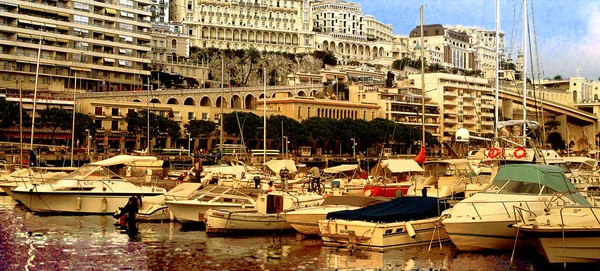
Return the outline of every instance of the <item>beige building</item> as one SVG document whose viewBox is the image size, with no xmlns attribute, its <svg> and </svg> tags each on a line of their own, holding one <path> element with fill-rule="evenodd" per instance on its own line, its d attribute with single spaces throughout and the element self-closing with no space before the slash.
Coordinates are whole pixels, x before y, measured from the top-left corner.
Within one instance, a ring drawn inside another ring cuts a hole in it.
<svg viewBox="0 0 600 271">
<path fill-rule="evenodd" d="M 0 2 L 0 21 L 4 25 L 0 30 L 0 67 L 1 71 L 0 88 L 16 89 L 16 81 L 22 81 L 24 90 L 29 91 L 34 89 L 38 50 L 41 51 L 38 86 L 38 90 L 64 91 L 74 89 L 77 76 L 77 88 L 91 91 L 130 90 L 137 88 L 141 83 L 142 79 L 150 75 L 148 68 L 150 64 L 149 52 L 150 46 L 149 24 L 151 13 L 149 9 L 150 0 L 121 0 L 117 1 L 99 0 L 94 1 L 83 0 L 79 1 L 24 1 Z"/>
<path fill-rule="evenodd" d="M 451 140 L 458 129 L 463 128 L 467 129 L 472 135 L 481 135 L 494 132 L 494 113 L 495 99 L 493 90 L 486 79 L 441 73 L 425 74 L 425 87 L 426 95 L 432 97 L 432 102 L 439 105 L 439 127 L 440 141 L 442 142 Z M 409 75 L 409 80 L 414 83 L 415 88 L 421 88 L 421 75 Z"/>
<path fill-rule="evenodd" d="M 284 94 L 275 97 L 266 101 L 268 110 L 277 114 L 300 121 L 313 117 L 340 119 L 350 118 L 351 119 L 359 119 L 369 121 L 379 117 L 379 112 L 380 106 L 375 103 L 346 101 L 326 99 L 317 99 L 313 97 L 288 96 Z M 262 105 L 261 101 L 258 106 Z"/>
<path fill-rule="evenodd" d="M 484 71 L 488 68 L 495 68 L 496 62 L 496 43 L 499 42 L 499 55 L 500 57 L 504 55 L 504 32 L 499 32 L 499 39 L 497 39 L 495 30 L 486 30 L 481 28 L 458 26 L 445 26 L 445 28 L 458 32 L 466 34 L 470 36 L 470 45 L 473 50 L 474 48 L 474 69 Z"/>
<path fill-rule="evenodd" d="M 439 64 L 447 69 L 455 68 L 460 70 L 475 69 L 475 51 L 470 44 L 470 37 L 468 34 L 455 31 L 444 27 L 438 24 L 432 25 L 424 25 L 423 28 L 424 45 L 421 45 L 421 27 L 417 26 L 410 32 L 409 39 L 409 46 L 414 50 L 417 57 L 421 56 L 420 51 L 421 46 L 424 46 L 425 52 L 425 57 L 428 64 Z"/>
<path fill-rule="evenodd" d="M 212 47 L 222 49 L 246 49 L 253 46 L 260 51 L 269 51 L 295 53 L 310 52 L 314 51 L 314 35 L 309 23 L 310 14 L 309 1 L 305 0 L 252 0 L 246 1 L 198 0 L 196 1 L 181 1 L 185 4 L 175 3 L 171 4 L 171 21 L 182 23 L 184 33 L 190 35 L 191 40 L 190 45 L 205 48 Z"/>
</svg>

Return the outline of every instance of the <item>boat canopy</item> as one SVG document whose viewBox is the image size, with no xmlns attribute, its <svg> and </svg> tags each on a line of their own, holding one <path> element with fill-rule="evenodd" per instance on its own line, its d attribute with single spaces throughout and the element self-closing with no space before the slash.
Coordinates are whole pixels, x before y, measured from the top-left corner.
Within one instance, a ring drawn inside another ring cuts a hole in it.
<svg viewBox="0 0 600 271">
<path fill-rule="evenodd" d="M 525 120 L 509 120 L 505 121 L 497 121 L 498 129 L 501 129 L 507 126 L 524 125 L 531 129 L 535 129 L 539 127 L 539 123 L 535 121 Z"/>
<path fill-rule="evenodd" d="M 370 206 L 378 203 L 390 201 L 392 199 L 385 197 L 380 197 L 352 196 L 347 195 L 343 196 L 329 196 L 323 201 L 322 206 L 329 205 L 344 205 L 360 207 Z"/>
<path fill-rule="evenodd" d="M 322 171 L 325 173 L 332 174 L 336 174 L 348 171 L 352 171 L 356 170 L 359 166 L 358 164 L 343 164 L 345 165 L 340 165 L 332 167 L 326 168 Z"/>
<path fill-rule="evenodd" d="M 559 193 L 570 192 L 571 194 L 566 195 L 568 198 L 577 203 L 584 205 L 590 205 L 577 191 L 577 190 L 569 179 L 564 173 L 563 169 L 559 166 L 540 164 L 510 164 L 499 167 L 498 171 L 492 183 L 502 187 L 506 181 L 514 181 L 524 183 L 531 183 L 545 186 Z"/>
<path fill-rule="evenodd" d="M 383 165 L 392 173 L 415 172 L 423 172 L 423 168 L 415 161 L 412 159 L 389 159 L 383 161 Z"/>
<path fill-rule="evenodd" d="M 140 163 L 147 164 L 151 164 L 158 160 L 155 156 L 143 156 L 121 155 L 117 155 L 117 156 L 91 163 L 91 165 L 104 166 L 128 165 L 133 164 L 140 165 Z"/>
<path fill-rule="evenodd" d="M 200 183 L 181 183 L 163 195 L 167 197 L 180 198 L 185 198 L 189 197 L 192 193 L 200 188 L 202 184 Z"/>
<path fill-rule="evenodd" d="M 286 168 L 293 174 L 297 172 L 297 169 L 294 160 L 289 159 L 287 160 L 271 160 L 265 163 L 266 166 L 272 171 L 276 174 L 279 174 L 280 170 L 283 168 L 284 164 Z"/>
<path fill-rule="evenodd" d="M 353 220 L 366 221 L 378 223 L 386 223 L 406 221 L 422 219 L 439 216 L 440 212 L 446 209 L 445 204 L 438 204 L 438 199 L 431 197 L 400 197 L 390 201 L 354 210 L 348 210 L 328 213 L 326 219 L 336 219 Z"/>
</svg>

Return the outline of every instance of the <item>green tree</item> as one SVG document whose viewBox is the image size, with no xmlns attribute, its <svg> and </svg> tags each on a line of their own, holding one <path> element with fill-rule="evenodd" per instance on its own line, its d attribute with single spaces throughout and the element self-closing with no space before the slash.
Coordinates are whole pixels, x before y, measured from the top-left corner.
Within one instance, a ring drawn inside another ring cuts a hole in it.
<svg viewBox="0 0 600 271">
<path fill-rule="evenodd" d="M 565 143 L 560 134 L 561 133 L 555 132 L 551 132 L 553 133 L 548 134 L 547 142 L 551 144 L 552 148 L 555 150 L 563 150 L 566 148 Z"/>
<path fill-rule="evenodd" d="M 386 86 L 387 88 L 391 88 L 393 86 L 394 78 L 394 74 L 390 71 L 388 71 L 386 78 Z"/>
<path fill-rule="evenodd" d="M 236 112 L 231 112 L 233 113 L 224 114 L 223 125 L 223 130 L 228 134 L 238 137 L 243 134 L 244 140 L 245 141 L 253 139 L 257 139 L 259 135 L 262 135 L 263 119 L 255 114 L 250 112 Z"/>
<path fill-rule="evenodd" d="M 54 139 L 56 131 L 59 127 L 62 130 L 71 130 L 72 126 L 72 112 L 62 109 L 55 107 L 51 107 L 53 108 L 48 108 L 38 111 L 40 118 L 40 124 L 42 127 L 51 128 L 52 130 L 52 135 L 51 140 L 54 145 Z"/>
<path fill-rule="evenodd" d="M 553 77 L 553 80 L 563 80 L 563 77 L 561 75 L 557 75 Z"/>
<path fill-rule="evenodd" d="M 205 120 L 192 120 L 188 122 L 190 123 L 184 124 L 184 128 L 187 133 L 191 134 L 191 137 L 196 138 L 206 138 L 216 130 L 216 125 L 214 122 Z"/>
<path fill-rule="evenodd" d="M 150 137 L 156 137 L 160 135 L 160 134 L 164 134 L 172 138 L 181 138 L 181 129 L 179 125 L 174 121 L 165 117 L 150 112 Z M 125 119 L 128 125 L 127 128 L 128 132 L 138 134 L 146 134 L 147 128 L 147 110 L 143 110 L 138 112 L 129 112 Z"/>
<path fill-rule="evenodd" d="M 81 113 L 76 113 L 75 120 L 75 130 L 74 134 L 77 139 L 81 142 L 85 142 L 87 136 L 92 135 L 90 136 L 95 136 L 96 132 L 96 127 L 94 123 L 94 121 L 89 115 Z M 88 133 L 86 130 L 89 130 L 89 135 Z"/>
<path fill-rule="evenodd" d="M 19 113 L 19 104 L 15 102 L 7 102 L 4 97 L 0 97 L 0 128 L 7 128 L 19 125 L 20 118 Z M 26 125 L 31 123 L 31 118 L 28 113 L 24 110 L 22 110 L 23 120 L 23 124 Z M 0 133 L 2 133 L 1 129 Z"/>
<path fill-rule="evenodd" d="M 251 46 L 251 47 L 247 49 L 246 53 L 244 58 L 249 60 L 250 64 L 249 70 L 247 75 L 243 83 L 243 85 L 247 85 L 248 80 L 252 72 L 253 66 L 255 64 L 257 64 L 260 58 L 260 53 L 255 47 Z"/>
</svg>

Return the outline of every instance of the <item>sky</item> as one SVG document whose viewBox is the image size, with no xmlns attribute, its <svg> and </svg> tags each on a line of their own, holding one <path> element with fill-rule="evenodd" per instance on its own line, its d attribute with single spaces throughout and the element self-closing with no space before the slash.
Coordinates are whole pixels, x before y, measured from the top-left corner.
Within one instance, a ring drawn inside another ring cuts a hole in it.
<svg viewBox="0 0 600 271">
<path fill-rule="evenodd" d="M 531 14 L 531 6 L 533 1 L 538 57 L 540 68 L 535 68 L 534 73 L 542 72 L 544 78 L 560 75 L 564 78 L 575 77 L 579 74 L 589 80 L 600 81 L 600 0 L 527 0 L 531 36 L 533 37 L 533 22 Z M 373 15 L 378 21 L 393 25 L 394 34 L 408 35 L 410 31 L 420 23 L 419 7 L 424 4 L 424 24 L 460 25 L 472 27 L 482 27 L 489 30 L 495 30 L 496 0 L 349 0 L 347 1 L 360 4 L 365 15 Z M 522 0 L 500 0 L 500 30 L 505 33 L 505 46 L 507 52 L 512 52 L 515 60 L 518 48 L 523 48 L 523 23 Z M 531 73 L 532 65 L 528 64 L 528 73 Z M 535 57 L 535 46 L 532 53 Z"/>
</svg>

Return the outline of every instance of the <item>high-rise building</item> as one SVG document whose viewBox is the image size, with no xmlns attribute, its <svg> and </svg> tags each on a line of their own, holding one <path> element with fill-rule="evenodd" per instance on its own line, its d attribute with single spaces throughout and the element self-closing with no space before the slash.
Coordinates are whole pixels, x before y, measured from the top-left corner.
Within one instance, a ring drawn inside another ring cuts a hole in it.
<svg viewBox="0 0 600 271">
<path fill-rule="evenodd" d="M 421 27 L 417 26 L 410 32 L 409 39 L 409 46 L 414 50 L 416 54 L 420 56 L 420 48 L 424 45 L 425 54 L 425 58 L 428 64 L 438 64 L 447 69 L 455 68 L 461 70 L 474 69 L 475 65 L 474 49 L 470 46 L 470 35 L 444 27 L 438 23 L 432 25 L 424 25 L 423 30 L 424 44 L 420 44 L 421 34 Z"/>
<path fill-rule="evenodd" d="M 475 64 L 474 69 L 484 71 L 488 68 L 494 68 L 496 64 L 496 42 L 499 42 L 499 57 L 504 54 L 504 32 L 499 32 L 499 39 L 497 39 L 495 30 L 487 30 L 475 27 L 453 26 L 444 26 L 447 28 L 458 32 L 465 33 L 470 36 L 470 45 L 473 50 L 474 48 L 474 58 Z"/>
<path fill-rule="evenodd" d="M 34 89 L 38 51 L 40 55 L 38 89 L 43 90 L 62 91 L 74 88 L 77 76 L 77 88 L 90 91 L 129 90 L 140 88 L 143 78 L 150 74 L 149 67 L 150 36 L 148 32 L 151 13 L 149 9 L 152 2 L 148 0 L 83 0 L 79 1 L 57 0 L 22 1 L 0 2 L 0 21 L 3 25 L 0 31 L 0 88 L 15 89 L 18 81 L 22 81 L 24 91 Z"/>
<path fill-rule="evenodd" d="M 237 49 L 246 49 L 253 46 L 260 51 L 286 52 L 291 53 L 312 52 L 314 48 L 314 34 L 310 28 L 310 19 L 309 0 L 233 0 L 229 1 L 221 0 L 203 0 L 193 1 L 189 0 L 183 5 L 177 2 L 171 3 L 171 22 L 181 22 L 183 26 L 183 32 L 191 36 L 191 46 L 196 46 L 202 48 Z"/>
<path fill-rule="evenodd" d="M 152 14 L 151 17 L 151 21 L 154 23 L 168 23 L 169 21 L 169 0 L 152 0 L 152 5 L 150 6 L 150 10 Z"/>
</svg>

